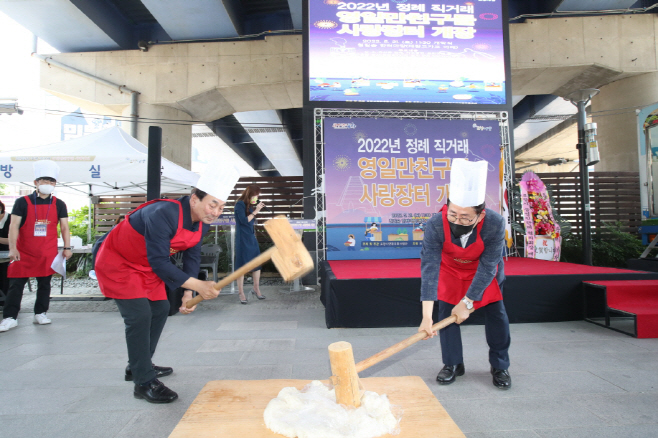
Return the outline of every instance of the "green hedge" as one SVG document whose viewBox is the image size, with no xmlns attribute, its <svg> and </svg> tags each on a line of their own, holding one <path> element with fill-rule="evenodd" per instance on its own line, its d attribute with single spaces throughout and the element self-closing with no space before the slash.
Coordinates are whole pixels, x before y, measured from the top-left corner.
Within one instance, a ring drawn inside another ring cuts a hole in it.
<svg viewBox="0 0 658 438">
<path fill-rule="evenodd" d="M 602 232 L 592 236 L 592 264 L 596 266 L 626 268 L 628 259 L 638 258 L 645 249 L 640 239 L 634 235 L 621 230 L 622 224 L 618 222 L 614 224 L 604 224 Z M 582 250 L 582 240 L 578 237 L 570 235 L 562 240 L 561 261 L 575 263 L 583 263 Z"/>
</svg>

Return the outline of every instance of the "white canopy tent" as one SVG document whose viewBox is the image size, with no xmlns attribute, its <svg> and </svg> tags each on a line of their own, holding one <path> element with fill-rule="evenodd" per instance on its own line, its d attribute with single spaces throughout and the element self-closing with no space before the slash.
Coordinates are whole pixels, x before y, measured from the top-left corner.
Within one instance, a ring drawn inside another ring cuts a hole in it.
<svg viewBox="0 0 658 438">
<path fill-rule="evenodd" d="M 60 168 L 58 186 L 63 186 L 88 195 L 91 203 L 91 196 L 103 195 L 147 193 L 147 162 L 148 148 L 118 127 L 113 127 L 96 133 L 62 142 L 48 145 L 0 152 L 0 183 L 33 185 L 34 177 L 33 162 L 46 159 L 57 162 Z M 161 170 L 161 193 L 172 192 L 189 192 L 199 179 L 198 175 L 162 157 Z"/>
<path fill-rule="evenodd" d="M 147 147 L 118 127 L 113 127 L 96 133 L 66 141 L 48 145 L 0 152 L 0 183 L 22 183 L 31 184 L 34 179 L 33 162 L 45 159 L 54 160 L 60 167 L 60 176 L 57 184 L 73 188 L 90 195 L 146 193 L 147 161 Z M 161 180 L 161 192 L 178 192 L 190 190 L 198 180 L 198 175 L 162 157 Z"/>
</svg>

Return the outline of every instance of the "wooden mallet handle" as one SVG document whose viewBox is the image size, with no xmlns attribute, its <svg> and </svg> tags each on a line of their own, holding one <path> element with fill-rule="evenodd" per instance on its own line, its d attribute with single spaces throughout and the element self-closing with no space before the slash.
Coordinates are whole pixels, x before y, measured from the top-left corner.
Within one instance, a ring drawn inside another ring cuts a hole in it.
<svg viewBox="0 0 658 438">
<path fill-rule="evenodd" d="M 270 260 L 275 250 L 276 252 L 276 247 L 271 247 L 232 273 L 218 282 L 213 286 L 217 291 L 226 286 L 240 277 L 251 271 L 255 268 L 265 263 Z M 200 295 L 198 295 L 187 302 L 185 307 L 191 308 L 205 299 Z"/>
<path fill-rule="evenodd" d="M 424 332 L 419 332 L 414 335 L 360 362 L 356 364 L 356 372 L 358 373 L 370 367 L 395 354 L 421 340 L 428 335 Z M 454 314 L 438 322 L 432 326 L 432 331 L 437 331 L 451 324 L 456 322 L 457 318 Z M 473 310 L 470 311 L 472 314 Z"/>
</svg>

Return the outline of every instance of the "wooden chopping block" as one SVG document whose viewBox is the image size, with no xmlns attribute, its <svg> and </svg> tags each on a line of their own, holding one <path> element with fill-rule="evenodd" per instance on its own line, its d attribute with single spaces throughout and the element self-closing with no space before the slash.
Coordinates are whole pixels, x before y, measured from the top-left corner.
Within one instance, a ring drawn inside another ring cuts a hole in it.
<svg viewBox="0 0 658 438">
<path fill-rule="evenodd" d="M 264 226 L 275 245 L 259 255 L 214 285 L 215 289 L 219 290 L 249 272 L 271 259 L 284 280 L 288 282 L 305 275 L 313 269 L 314 263 L 309 253 L 285 216 L 278 216 L 265 222 Z M 186 307 L 190 308 L 202 301 L 203 297 L 199 295 L 186 303 Z"/>
<path fill-rule="evenodd" d="M 311 382 L 308 380 L 220 380 L 207 382 L 168 438 L 284 438 L 266 427 L 262 414 L 270 401 L 285 387 L 294 387 L 301 389 Z M 391 403 L 402 407 L 404 411 L 400 425 L 400 434 L 395 436 L 385 435 L 380 438 L 416 438 L 421 437 L 466 438 L 423 380 L 415 375 L 402 377 L 372 377 L 362 379 L 368 389 L 381 394 L 387 394 Z"/>
<path fill-rule="evenodd" d="M 380 362 L 385 359 L 423 339 L 427 336 L 425 332 L 419 332 L 414 335 L 356 364 L 354 362 L 352 347 L 348 342 L 342 341 L 330 344 L 329 349 L 329 353 L 331 368 L 333 374 L 330 379 L 334 386 L 337 403 L 357 408 L 360 406 L 361 391 L 364 387 L 360 384 L 358 373 Z M 455 322 L 458 318 L 454 315 L 440 321 L 432 326 L 432 331 L 437 331 Z M 470 314 L 474 311 L 470 309 Z"/>
</svg>

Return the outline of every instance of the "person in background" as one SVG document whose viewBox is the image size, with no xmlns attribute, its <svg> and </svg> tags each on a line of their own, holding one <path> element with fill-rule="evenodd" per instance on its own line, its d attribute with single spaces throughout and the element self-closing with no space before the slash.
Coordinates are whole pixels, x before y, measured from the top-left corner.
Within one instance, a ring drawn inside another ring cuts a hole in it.
<svg viewBox="0 0 658 438">
<path fill-rule="evenodd" d="M 17 326 L 17 319 L 25 285 L 30 277 L 37 277 L 37 293 L 34 309 L 34 323 L 41 325 L 52 323 L 46 313 L 49 307 L 52 275 L 56 272 L 50 267 L 58 253 L 57 243 L 58 239 L 57 227 L 59 223 L 64 246 L 63 255 L 67 260 L 72 256 L 66 204 L 52 195 L 59 175 L 59 166 L 52 160 L 41 160 L 34 163 L 35 178 L 34 182 L 36 189 L 32 194 L 17 199 L 13 207 L 8 239 L 10 265 L 7 271 L 9 279 L 9 288 L 3 311 L 3 319 L 0 323 L 0 332 L 7 331 Z"/>
<path fill-rule="evenodd" d="M 508 369 L 510 362 L 509 356 L 510 336 L 508 316 L 502 299 L 502 287 L 505 279 L 503 253 L 505 238 L 505 221 L 500 214 L 485 208 L 486 183 L 488 166 L 486 161 L 471 162 L 463 159 L 454 159 L 451 166 L 450 183 L 450 192 L 447 205 L 427 222 L 421 254 L 421 283 L 422 321 L 418 331 L 427 333 L 427 339 L 437 334 L 431 330 L 434 304 L 438 299 L 439 321 L 456 314 L 456 322 L 440 330 L 440 342 L 444 366 L 437 376 L 438 384 L 449 385 L 465 373 L 460 326 L 469 316 L 472 310 L 481 308 L 480 312 L 484 314 L 486 339 L 489 347 L 489 361 L 494 387 L 505 390 L 511 388 L 512 382 Z"/>
<path fill-rule="evenodd" d="M 261 191 L 257 185 L 251 184 L 246 187 L 236 203 L 234 211 L 236 223 L 235 248 L 235 263 L 234 270 L 236 270 L 260 254 L 259 246 L 255 234 L 255 230 L 256 216 L 265 205 L 261 202 L 257 202 Z M 259 266 L 252 271 L 253 287 L 251 294 L 256 296 L 259 300 L 265 299 L 265 296 L 261 294 L 259 287 L 260 273 L 261 267 Z M 244 292 L 244 275 L 237 280 L 240 300 L 241 304 L 247 304 L 248 299 Z"/>
<path fill-rule="evenodd" d="M 5 252 L 9 252 L 9 241 L 8 237 L 11 220 L 11 215 L 6 212 L 6 208 L 4 203 L 0 200 L 0 251 Z M 8 282 L 7 271 L 9 264 L 9 259 L 5 262 L 0 264 L 0 289 L 5 297 L 8 292 L 9 280 Z M 0 303 L 4 304 L 4 297 Z"/>
<path fill-rule="evenodd" d="M 237 169 L 229 169 L 204 173 L 200 178 L 192 194 L 176 200 L 158 199 L 147 202 L 131 212 L 109 232 L 98 248 L 94 267 L 101 292 L 107 297 L 114 299 L 124 322 L 129 365 L 125 368 L 125 381 L 134 381 L 133 396 L 151 403 L 170 403 L 178 398 L 178 394 L 157 379 L 173 373 L 173 368 L 153 365 L 152 359 L 169 313 L 170 305 L 166 291 L 165 284 L 171 289 L 184 288 L 184 293 L 180 310 L 184 315 L 194 311 L 196 306 L 189 309 L 185 306 L 195 291 L 206 299 L 213 299 L 219 294 L 213 282 L 198 280 L 203 236 L 222 212 L 227 199 L 239 177 Z M 170 255 L 183 251 L 183 269 L 179 269 L 170 262 Z"/>
</svg>

